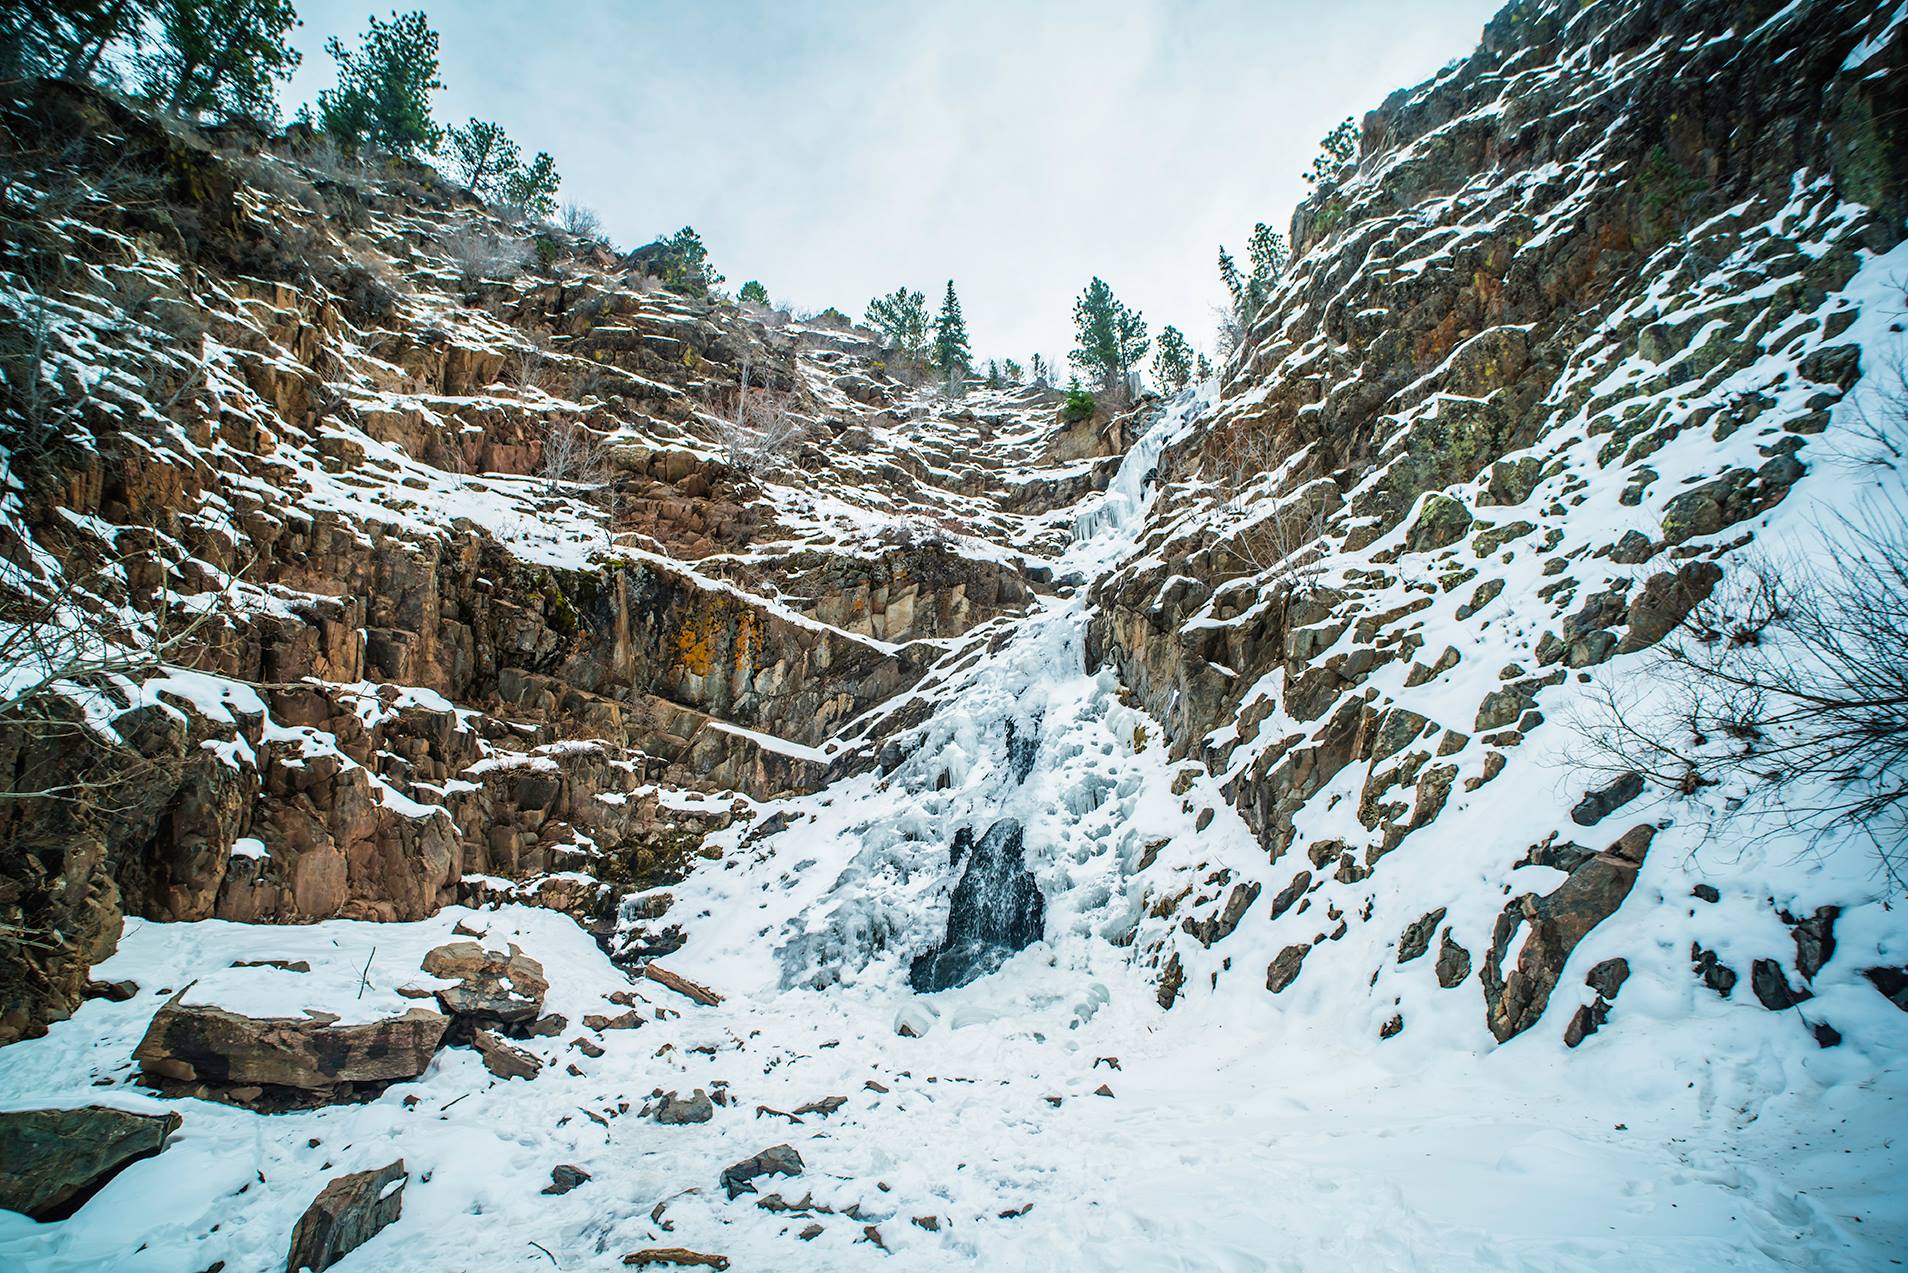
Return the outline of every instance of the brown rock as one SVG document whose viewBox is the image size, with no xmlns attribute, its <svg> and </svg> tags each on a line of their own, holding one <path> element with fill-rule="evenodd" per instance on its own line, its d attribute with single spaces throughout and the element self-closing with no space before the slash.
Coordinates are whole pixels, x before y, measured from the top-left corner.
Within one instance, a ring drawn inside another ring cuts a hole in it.
<svg viewBox="0 0 1908 1273">
<path fill-rule="evenodd" d="M 425 956 L 422 966 L 425 972 L 460 984 L 435 992 L 441 1007 L 448 1015 L 475 1023 L 520 1024 L 534 1020 L 540 1013 L 548 986 L 541 964 L 510 943 L 507 954 L 489 951 L 471 940 L 440 945 Z"/>
<path fill-rule="evenodd" d="M 293 1232 L 286 1267 L 287 1273 L 308 1269 L 318 1273 L 334 1265 L 400 1217 L 406 1175 L 402 1158 L 382 1168 L 345 1175 L 328 1183 L 299 1220 Z"/>
<path fill-rule="evenodd" d="M 449 1025 L 448 1017 L 416 1007 L 397 1017 L 353 1025 L 335 1025 L 335 1017 L 249 1018 L 217 1007 L 182 1004 L 176 998 L 160 1009 L 134 1052 L 144 1081 L 170 1094 L 189 1094 L 263 1110 L 305 1108 L 369 1097 L 396 1081 L 417 1077 L 428 1066 Z"/>
<path fill-rule="evenodd" d="M 482 1028 L 473 1031 L 472 1044 L 480 1054 L 486 1067 L 493 1075 L 507 1080 L 514 1078 L 534 1079 L 540 1073 L 542 1062 L 531 1054 L 506 1042 L 490 1031 Z"/>
</svg>

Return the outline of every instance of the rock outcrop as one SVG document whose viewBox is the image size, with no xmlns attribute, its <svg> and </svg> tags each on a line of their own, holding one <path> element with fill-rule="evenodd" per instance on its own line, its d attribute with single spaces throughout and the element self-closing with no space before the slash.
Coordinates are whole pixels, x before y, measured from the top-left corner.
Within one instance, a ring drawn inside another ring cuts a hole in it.
<svg viewBox="0 0 1908 1273">
<path fill-rule="evenodd" d="M 129 1164 L 160 1153 L 183 1122 L 177 1113 L 144 1114 L 97 1105 L 71 1109 L 31 1109 L 0 1113 L 0 1208 L 20 1212 L 38 1221 L 61 1220 L 71 1215 Z"/>
<path fill-rule="evenodd" d="M 447 1016 L 416 1007 L 395 1018 L 343 1025 L 330 1013 L 310 1013 L 300 1018 L 253 1018 L 210 1005 L 185 1004 L 176 998 L 161 1007 L 134 1052 L 144 1082 L 168 1095 L 190 1095 L 265 1111 L 308 1108 L 373 1097 L 394 1082 L 415 1078 L 427 1069 L 451 1022 Z"/>
</svg>

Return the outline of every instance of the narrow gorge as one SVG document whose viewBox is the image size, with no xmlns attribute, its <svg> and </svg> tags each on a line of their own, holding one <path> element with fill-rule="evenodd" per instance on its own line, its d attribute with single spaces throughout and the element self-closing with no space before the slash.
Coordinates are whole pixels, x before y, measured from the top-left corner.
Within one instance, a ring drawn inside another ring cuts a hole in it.
<svg viewBox="0 0 1908 1273">
<path fill-rule="evenodd" d="M 1908 812 L 1908 5 L 1894 0 L 1511 0 L 1468 55 L 1358 116 L 1355 145 L 1292 214 L 1289 257 L 1209 378 L 1124 394 L 915 374 L 871 325 L 684 287 L 672 239 L 637 248 L 508 214 L 414 158 L 342 155 L 312 123 L 193 122 L 71 75 L 16 78 L 0 96 L 0 774 L 0 1269 L 196 1273 L 543 1268 L 1873 1270 L 1908 1260 L 1908 928 L 1901 922 Z"/>
</svg>

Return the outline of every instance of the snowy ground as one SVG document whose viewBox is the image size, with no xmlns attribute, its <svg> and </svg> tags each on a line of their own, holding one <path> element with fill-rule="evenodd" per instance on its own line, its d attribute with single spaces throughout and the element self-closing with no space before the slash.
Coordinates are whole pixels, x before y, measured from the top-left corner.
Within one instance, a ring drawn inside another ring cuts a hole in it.
<svg viewBox="0 0 1908 1273">
<path fill-rule="evenodd" d="M 568 918 L 529 907 L 450 911 L 416 924 L 130 925 L 119 952 L 94 975 L 140 983 L 129 1003 L 91 1002 L 44 1038 L 0 1049 L 0 1100 L 8 1107 L 98 1102 L 181 1111 L 185 1127 L 163 1155 L 128 1168 L 72 1220 L 45 1226 L 0 1212 L 0 1270 L 269 1270 L 281 1267 L 294 1221 L 329 1178 L 403 1158 L 411 1174 L 401 1219 L 337 1267 L 347 1271 L 610 1267 L 645 1246 L 688 1246 L 754 1269 L 1622 1270 L 1876 1269 L 1907 1259 L 1908 1020 L 1865 984 L 1847 956 L 1823 970 L 1805 1012 L 1778 1015 L 1709 994 L 1687 972 L 1689 858 L 1673 827 L 1658 840 L 1631 902 L 1586 942 L 1540 1027 L 1499 1048 L 1489 1041 L 1475 980 L 1447 993 L 1429 986 L 1428 960 L 1396 968 L 1386 943 L 1443 883 L 1483 924 L 1500 904 L 1504 846 L 1555 812 L 1532 757 L 1387 864 L 1379 917 L 1314 952 L 1300 981 L 1275 998 L 1261 979 L 1286 930 L 1265 921 L 1263 896 L 1238 933 L 1191 959 L 1187 996 L 1167 1015 L 1129 943 L 1179 919 L 1150 909 L 1161 892 L 1264 857 L 1205 777 L 1174 795 L 1178 767 L 1108 674 L 1082 671 L 1083 597 L 1047 602 L 989 654 L 957 654 L 923 691 L 943 700 L 904 763 L 780 805 L 790 829 L 731 851 L 671 892 L 689 943 L 664 963 L 728 996 L 706 1009 L 643 981 L 643 1027 L 602 1033 L 599 1059 L 569 1045 L 628 980 Z M 525 1045 L 549 1063 L 536 1080 L 495 1081 L 468 1048 L 445 1049 L 424 1076 L 367 1104 L 268 1117 L 203 1101 L 158 1101 L 132 1086 L 132 1050 L 163 998 L 196 979 L 190 998 L 273 1015 L 317 1007 L 359 1019 L 399 1011 L 424 954 L 462 921 L 541 960 L 569 1030 Z M 945 923 L 952 829 L 1017 817 L 1047 905 L 1046 937 L 979 982 L 928 997 L 907 990 L 906 963 Z M 1196 405 L 1189 401 L 1138 446 L 1108 496 L 1083 515 L 1060 573 L 1103 571 L 1129 549 L 1153 453 Z M 1558 1039 L 1582 966 L 1621 950 L 1635 968 L 1608 1026 L 1572 1053 Z M 1760 898 L 1728 897 L 1701 921 L 1733 964 L 1786 939 Z M 783 1141 L 800 1151 L 806 1172 L 730 1202 L 716 1186 L 722 1168 Z M 733 1098 L 707 1125 L 663 1126 L 640 1116 L 649 1093 L 721 1086 Z M 1838 932 L 1846 948 L 1907 960 L 1876 906 L 1853 907 Z M 563 1197 L 539 1192 L 564 1162 L 594 1177 Z M 1020 774 L 1001 744 L 1008 721 L 1036 750 Z M 795 1124 L 773 1114 L 833 1095 L 846 1104 Z M 1818 1049 L 1804 1016 L 1833 1018 L 1847 1042 Z M 311 973 L 228 967 L 239 959 L 307 959 Z M 1381 1043 L 1375 1024 L 1402 1003 L 1407 1030 Z M 806 1210 L 763 1209 L 770 1194 Z"/>
<path fill-rule="evenodd" d="M 550 1006 L 575 1021 L 627 981 L 566 918 L 526 907 L 484 914 L 455 909 L 418 924 L 327 923 L 307 928 L 137 924 L 101 976 L 139 978 L 143 993 L 130 1003 L 93 1002 L 47 1037 L 0 1052 L 0 1080 L 9 1106 L 106 1100 L 129 1109 L 179 1108 L 185 1127 L 162 1157 L 131 1166 L 71 1222 L 47 1225 L 0 1214 L 0 1267 L 41 1270 L 275 1269 L 297 1216 L 329 1177 L 403 1157 L 412 1175 L 401 1220 L 339 1266 L 346 1269 L 603 1268 L 645 1245 L 678 1245 L 727 1254 L 738 1269 L 939 1268 L 956 1261 L 997 1269 L 1875 1269 L 1901 1250 L 1902 1113 L 1908 1085 L 1899 1068 L 1868 1079 L 1805 1068 L 1767 1048 L 1735 1053 L 1728 1032 L 1615 1030 L 1569 1059 L 1547 1038 L 1480 1056 L 1401 1038 L 1387 1050 L 1348 1052 L 1323 1029 L 1278 1030 L 1270 1004 L 1189 1002 L 1166 1030 L 1148 991 L 1109 947 L 1097 968 L 1059 968 L 1037 947 L 985 982 L 937 996 L 943 1020 L 919 1040 L 893 1033 L 902 991 L 775 992 L 700 1010 L 649 984 L 647 998 L 682 1015 L 601 1036 L 607 1054 L 592 1062 L 555 1039 L 531 1044 L 555 1064 L 534 1081 L 493 1081 L 469 1049 L 446 1049 L 427 1074 L 367 1105 L 265 1117 L 207 1102 L 158 1102 L 128 1087 L 130 1052 L 165 992 L 238 958 L 307 958 L 312 974 L 235 969 L 193 993 L 257 1007 L 351 1006 L 367 955 L 372 1000 L 411 980 L 421 955 L 463 919 L 534 953 L 551 973 Z M 811 1243 L 795 1236 L 812 1219 L 724 1201 L 715 1181 L 724 1166 L 782 1141 L 799 1149 L 808 1171 L 763 1189 L 834 1208 Z M 647 1093 L 728 1084 L 735 1102 L 704 1126 L 665 1127 L 637 1116 Z M 755 1107 L 786 1109 L 833 1094 L 849 1098 L 838 1112 L 791 1125 Z M 562 1198 L 538 1193 L 557 1163 L 582 1165 L 595 1178 Z M 1095 1014 L 1075 1027 L 1076 1005 L 1104 996 Z M 874 1223 L 890 1255 L 864 1239 Z"/>
</svg>

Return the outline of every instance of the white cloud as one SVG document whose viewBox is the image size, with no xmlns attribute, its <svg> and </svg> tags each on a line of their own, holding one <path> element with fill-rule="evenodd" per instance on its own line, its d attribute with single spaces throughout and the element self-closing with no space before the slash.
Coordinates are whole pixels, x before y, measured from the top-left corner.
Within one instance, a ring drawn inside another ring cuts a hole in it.
<svg viewBox="0 0 1908 1273">
<path fill-rule="evenodd" d="M 696 225 L 732 284 L 759 277 L 777 299 L 860 312 L 868 298 L 904 282 L 937 297 L 949 276 L 957 282 L 979 355 L 1065 357 L 1073 297 L 1097 273 L 1155 327 L 1172 322 L 1207 347 L 1220 290 L 1213 263 L 1219 241 L 1239 252 L 1255 219 L 1284 228 L 1320 135 L 1471 49 L 1494 0 L 1096 0 L 855 3 L 839 0 L 665 6 L 590 0 L 534 6 L 498 0 L 424 4 L 443 39 L 441 119 L 496 118 L 526 147 L 556 155 L 565 195 L 596 208 L 619 240 L 631 246 L 685 223 Z M 304 0 L 306 62 L 286 100 L 307 100 L 332 79 L 323 37 L 355 39 L 366 18 L 362 3 Z"/>
</svg>

